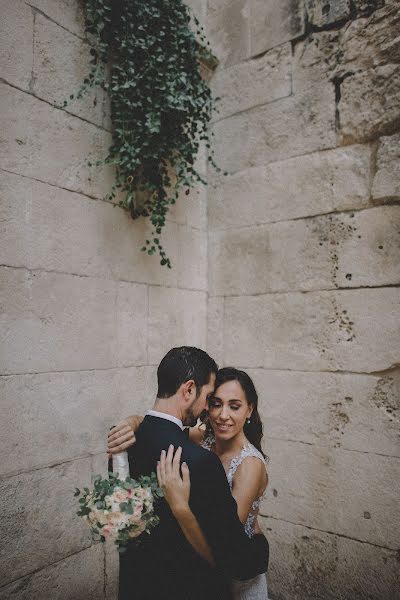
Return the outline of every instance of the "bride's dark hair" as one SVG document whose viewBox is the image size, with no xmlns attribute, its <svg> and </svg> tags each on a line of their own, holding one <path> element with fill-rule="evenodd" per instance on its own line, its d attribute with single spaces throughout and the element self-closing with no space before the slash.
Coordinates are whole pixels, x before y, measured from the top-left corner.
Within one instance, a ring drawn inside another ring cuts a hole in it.
<svg viewBox="0 0 400 600">
<path fill-rule="evenodd" d="M 225 383 L 231 381 L 237 381 L 244 392 L 248 403 L 253 409 L 249 424 L 246 419 L 244 427 L 244 432 L 249 442 L 257 448 L 266 459 L 266 456 L 262 449 L 261 442 L 263 435 L 263 425 L 258 410 L 258 396 L 253 382 L 247 373 L 232 367 L 226 367 L 220 369 L 217 373 L 215 385 L 215 393 L 220 386 Z M 212 427 L 207 419 L 207 432 L 212 433 Z"/>
</svg>

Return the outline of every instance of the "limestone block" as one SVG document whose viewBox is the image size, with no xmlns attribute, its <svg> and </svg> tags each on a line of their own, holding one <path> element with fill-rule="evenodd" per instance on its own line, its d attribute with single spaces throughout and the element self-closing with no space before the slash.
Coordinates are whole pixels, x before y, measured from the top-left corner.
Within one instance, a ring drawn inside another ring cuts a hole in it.
<svg viewBox="0 0 400 600">
<path fill-rule="evenodd" d="M 20 0 L 3 0 L 1 8 L 2 10 L 2 17 L 0 25 L 0 54 L 2 58 L 0 74 L 1 78 L 13 85 L 25 89 L 29 89 L 32 77 L 33 57 L 32 47 L 33 43 L 33 14 L 31 8 L 24 2 Z"/>
<path fill-rule="evenodd" d="M 389 455 L 395 457 L 400 455 L 398 426 L 400 387 L 400 372 L 394 371 L 382 376 L 328 373 L 281 371 L 258 369 L 247 370 L 255 384 L 259 397 L 260 411 L 264 425 L 265 445 L 266 454 L 270 453 L 269 440 L 275 439 L 300 442 L 306 444 L 339 448 L 356 451 Z"/>
<path fill-rule="evenodd" d="M 197 346 L 204 349 L 206 345 L 206 305 L 207 301 L 205 292 L 149 286 L 149 322 L 148 326 L 149 336 L 149 364 L 157 365 L 168 350 L 174 347 L 185 345 Z"/>
<path fill-rule="evenodd" d="M 220 67 L 238 63 L 249 56 L 249 5 L 248 0 L 236 0 L 233 2 L 230 0 L 209 0 L 207 8 L 207 37 L 209 41 L 213 52 L 217 57 L 220 63 Z"/>
<path fill-rule="evenodd" d="M 252 294 L 264 293 L 269 288 L 270 254 L 269 232 L 266 226 L 248 227 L 233 230 L 219 231 L 210 234 L 209 239 L 210 248 L 209 273 L 209 291 L 211 295 Z"/>
<path fill-rule="evenodd" d="M 387 64 L 364 72 L 358 73 L 344 80 L 341 86 L 341 97 L 338 105 L 341 142 L 346 143 L 364 141 L 376 138 L 379 135 L 389 134 L 395 131 L 398 123 L 400 108 L 400 69 L 398 65 Z"/>
<path fill-rule="evenodd" d="M 32 92 L 40 98 L 44 99 L 53 104 L 62 105 L 65 100 L 69 100 L 70 94 L 76 93 L 87 76 L 90 69 L 89 61 L 90 59 L 88 43 L 80 39 L 44 16 L 39 13 L 35 16 L 34 59 Z M 67 106 L 66 110 L 100 126 L 103 124 L 103 108 L 105 92 L 99 88 L 95 88 L 87 93 L 82 99 L 73 101 Z"/>
<path fill-rule="evenodd" d="M 178 227 L 178 262 L 174 267 L 178 273 L 178 287 L 183 288 L 197 290 L 207 291 L 207 232 L 182 226 Z"/>
<path fill-rule="evenodd" d="M 212 91 L 215 97 L 220 97 L 221 101 L 217 105 L 218 112 L 216 113 L 215 120 L 220 120 L 235 113 L 291 95 L 291 49 L 289 44 L 284 44 L 271 50 L 259 58 L 237 64 L 225 69 L 218 69 L 211 81 Z"/>
<path fill-rule="evenodd" d="M 380 138 L 377 156 L 376 172 L 374 177 L 372 189 L 372 194 L 375 199 L 391 198 L 400 196 L 400 134 L 396 134 L 392 136 Z"/>
<path fill-rule="evenodd" d="M 266 225 L 210 232 L 210 256 L 209 277 L 210 293 L 216 295 L 235 295 L 298 290 L 306 291 L 339 287 L 382 286 L 400 282 L 400 242 L 399 238 L 400 212 L 399 207 L 384 207 L 353 213 L 332 214 L 311 219 L 299 219 Z"/>
<path fill-rule="evenodd" d="M 63 0 L 61 4 L 58 0 L 32 0 L 31 5 L 46 16 L 50 20 L 54 21 L 66 29 L 79 36 L 83 37 L 84 33 L 84 6 L 75 0 Z"/>
<path fill-rule="evenodd" d="M 332 147 L 336 144 L 335 121 L 335 101 L 333 84 L 310 88 L 306 93 L 283 99 L 228 118 L 214 125 L 215 138 L 214 142 L 216 163 L 222 168 L 232 173 L 246 168 L 260 165 Z"/>
<path fill-rule="evenodd" d="M 297 38 L 304 34 L 305 30 L 305 19 L 303 3 L 301 0 L 280 0 L 279 5 L 273 0 L 250 0 L 250 55 L 253 56 L 260 54 L 273 47 Z"/>
<path fill-rule="evenodd" d="M 323 27 L 337 23 L 350 18 L 350 0 L 331 0 L 327 2 L 320 0 L 306 0 L 306 5 L 309 21 L 314 25 L 318 27 Z"/>
<path fill-rule="evenodd" d="M 223 366 L 223 332 L 224 310 L 224 297 L 208 297 L 207 328 L 207 353 L 215 359 L 219 366 Z"/>
<path fill-rule="evenodd" d="M 148 293 L 148 286 L 123 282 L 119 282 L 117 292 L 117 300 L 116 304 L 117 316 L 118 366 L 145 365 L 147 362 L 147 335 Z"/>
<path fill-rule="evenodd" d="M 82 458 L 50 468 L 32 471 L 1 480 L 1 499 L 3 520 L 2 524 L 1 573 L 2 584 L 7 583 L 90 546 L 90 536 L 89 527 L 76 515 L 77 502 L 73 495 L 75 487 L 89 486 L 91 481 L 91 458 Z M 17 525 L 18 535 L 15 530 Z"/>
<path fill-rule="evenodd" d="M 207 226 L 207 200 L 208 186 L 200 184 L 194 188 L 190 189 L 189 194 L 186 194 L 186 190 L 181 192 L 175 205 L 172 205 L 168 214 L 167 219 L 182 225 L 186 225 L 192 228 L 199 229 L 206 232 Z"/>
<path fill-rule="evenodd" d="M 385 600 L 396 597 L 398 585 L 399 567 L 395 551 L 378 547 L 328 533 L 307 528 L 300 525 L 269 518 L 260 520 L 270 544 L 270 563 L 268 573 L 268 584 L 270 595 L 275 600 L 285 600 L 289 597 L 293 600 L 302 600 L 306 598 L 313 600 L 333 600 L 348 598 L 352 600 L 363 600 L 370 595 L 377 600 Z"/>
<path fill-rule="evenodd" d="M 399 290 L 394 288 L 382 288 L 325 292 L 270 294 L 258 296 L 229 297 L 225 299 L 224 338 L 224 364 L 238 364 L 250 368 L 263 367 L 277 369 L 288 368 L 296 370 L 339 370 L 359 372 L 372 372 L 387 369 L 398 362 L 399 350 L 398 309 L 400 297 Z"/>
<path fill-rule="evenodd" d="M 192 14 L 199 20 L 200 24 L 205 31 L 206 26 L 207 16 L 207 0 L 187 0 L 186 4 L 190 9 Z M 196 25 L 193 22 L 193 30 L 196 31 L 197 29 Z"/>
<path fill-rule="evenodd" d="M 345 210 L 367 206 L 369 202 L 370 147 L 358 145 L 300 156 L 258 167 L 251 168 L 221 179 L 209 186 L 209 226 L 211 230 L 239 226 L 258 224 L 302 217 L 339 210 Z"/>
<path fill-rule="evenodd" d="M 113 180 L 113 170 L 109 167 L 89 168 L 86 162 L 105 158 L 111 141 L 110 135 L 94 125 L 90 124 L 29 95 L 2 84 L 0 88 L 0 100 L 3 111 L 3 128 L 1 134 L 1 154 L 2 168 L 9 171 L 46 182 L 57 186 L 100 198 L 110 191 Z"/>
<path fill-rule="evenodd" d="M 6 376 L 0 378 L 0 390 L 4 412 L 7 416 L 1 423 L 0 447 L 2 455 L 1 468 L 2 476 L 45 466 L 90 453 L 95 454 L 106 450 L 106 434 L 110 427 L 134 412 L 141 414 L 152 404 L 155 394 L 149 394 L 149 384 L 156 376 L 149 367 L 130 367 L 132 368 Z"/>
<path fill-rule="evenodd" d="M 177 286 L 177 273 L 178 241 L 177 226 L 169 221 L 163 231 L 162 242 L 175 268 L 167 269 L 159 265 L 159 260 L 140 251 L 146 239 L 151 233 L 151 225 L 148 220 L 143 218 L 133 221 L 127 212 L 106 202 L 101 202 L 58 188 L 23 177 L 3 172 L 0 181 L 0 199 L 1 223 L 0 250 L 3 263 L 12 266 L 24 266 L 34 269 L 43 269 L 112 279 Z"/>
<path fill-rule="evenodd" d="M 0 600 L 41 600 L 48 598 L 54 600 L 98 600 L 103 598 L 104 578 L 103 548 L 98 544 L 59 561 L 41 570 L 16 581 L 0 589 Z M 27 540 L 27 550 L 32 542 Z M 54 517 L 59 518 L 58 513 Z"/>
<path fill-rule="evenodd" d="M 287 441 L 269 440 L 269 447 L 271 461 L 268 467 L 271 483 L 269 493 L 260 510 L 261 514 L 311 527 L 317 529 L 336 533 L 396 550 L 400 523 L 400 508 L 396 499 L 396 487 L 392 483 L 397 481 L 400 474 L 400 466 L 398 458 L 313 446 Z"/>
<path fill-rule="evenodd" d="M 23 269 L 2 268 L 0 272 L 2 296 L 0 302 L 2 310 L 1 329 L 2 348 L 1 359 L 3 373 L 46 372 L 57 370 L 76 370 L 96 368 L 108 368 L 116 365 L 116 330 L 115 326 L 116 294 L 116 284 L 110 281 L 84 277 L 41 272 L 30 272 Z"/>
</svg>

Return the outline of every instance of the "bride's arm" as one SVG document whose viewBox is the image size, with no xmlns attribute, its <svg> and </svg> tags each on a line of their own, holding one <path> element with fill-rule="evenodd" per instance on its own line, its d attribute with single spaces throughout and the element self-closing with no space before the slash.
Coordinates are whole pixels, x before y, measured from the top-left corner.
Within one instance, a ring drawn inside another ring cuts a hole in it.
<svg viewBox="0 0 400 600">
<path fill-rule="evenodd" d="M 252 456 L 246 458 L 238 468 L 234 476 L 232 494 L 237 503 L 239 518 L 243 524 L 246 522 L 252 507 L 253 502 L 262 495 L 266 488 L 268 479 L 265 467 L 261 460 Z"/>
<path fill-rule="evenodd" d="M 186 463 L 182 463 L 180 468 L 180 460 L 182 452 L 182 448 L 178 448 L 174 455 L 174 447 L 170 446 L 167 454 L 163 450 L 157 468 L 157 475 L 160 487 L 163 489 L 164 496 L 183 533 L 188 541 L 200 556 L 212 566 L 214 566 L 215 562 L 210 548 L 207 542 L 196 518 L 189 506 L 190 486 L 190 478 L 189 469 Z M 181 477 L 180 470 L 183 472 Z"/>
</svg>

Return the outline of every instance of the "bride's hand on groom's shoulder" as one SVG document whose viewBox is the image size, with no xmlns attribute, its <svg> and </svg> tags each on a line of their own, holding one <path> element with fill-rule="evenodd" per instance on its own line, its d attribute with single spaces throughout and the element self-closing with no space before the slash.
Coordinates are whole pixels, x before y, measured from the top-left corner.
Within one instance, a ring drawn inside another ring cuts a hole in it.
<svg viewBox="0 0 400 600">
<path fill-rule="evenodd" d="M 165 499 L 169 505 L 172 512 L 177 518 L 189 510 L 190 484 L 190 479 L 189 468 L 184 461 L 181 465 L 182 448 L 179 446 L 174 455 L 174 448 L 171 444 L 167 452 L 162 451 L 157 467 L 157 475 L 159 484 L 163 491 Z"/>
<path fill-rule="evenodd" d="M 136 440 L 134 432 L 135 428 L 132 422 L 132 417 L 128 417 L 115 426 L 109 431 L 107 441 L 107 451 L 109 456 L 126 450 L 135 443 Z"/>
</svg>

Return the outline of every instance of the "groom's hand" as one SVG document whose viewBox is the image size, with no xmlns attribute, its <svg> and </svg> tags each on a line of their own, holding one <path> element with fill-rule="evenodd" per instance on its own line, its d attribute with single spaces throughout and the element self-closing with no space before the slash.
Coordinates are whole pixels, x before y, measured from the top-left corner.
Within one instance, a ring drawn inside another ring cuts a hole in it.
<svg viewBox="0 0 400 600">
<path fill-rule="evenodd" d="M 134 432 L 132 427 L 128 420 L 123 420 L 110 430 L 108 434 L 108 445 L 107 450 L 109 457 L 113 454 L 121 452 L 125 450 L 134 444 L 136 440 Z"/>
</svg>

